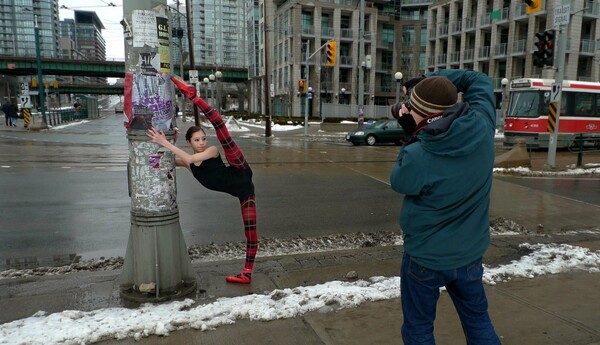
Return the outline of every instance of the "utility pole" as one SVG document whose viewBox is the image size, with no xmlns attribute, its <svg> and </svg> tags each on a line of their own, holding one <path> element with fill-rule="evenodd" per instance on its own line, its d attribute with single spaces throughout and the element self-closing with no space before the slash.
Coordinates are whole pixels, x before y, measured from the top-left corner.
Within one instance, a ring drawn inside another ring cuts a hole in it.
<svg viewBox="0 0 600 345">
<path fill-rule="evenodd" d="M 183 30 L 181 26 L 181 12 L 179 11 L 180 7 L 180 0 L 176 0 L 177 12 L 177 26 L 178 24 L 177 36 L 179 40 L 180 73 L 181 80 L 185 80 L 184 73 L 183 60 L 183 47 L 182 43 L 183 35 Z M 182 121 L 186 123 L 186 99 L 182 94 L 181 99 L 181 104 L 180 108 L 182 112 Z"/>
<path fill-rule="evenodd" d="M 264 45 L 264 59 L 265 73 L 264 80 L 265 115 L 267 115 L 265 130 L 265 136 L 270 138 L 271 134 L 271 122 L 270 101 L 271 99 L 270 94 L 269 73 L 270 71 L 269 66 L 268 49 L 269 43 L 268 39 L 267 18 L 268 11 L 267 10 L 267 1 L 263 0 L 263 15 Z"/>
<path fill-rule="evenodd" d="M 360 119 L 364 112 L 364 74 L 363 63 L 365 63 L 364 45 L 365 33 L 365 0 L 360 0 L 359 31 L 359 60 L 357 65 L 359 70 L 358 73 L 358 98 L 357 102 L 359 110 L 358 118 Z"/>
<path fill-rule="evenodd" d="M 171 35 L 165 0 L 129 0 L 124 2 L 122 24 L 125 30 L 125 89 L 124 111 L 128 121 L 126 125 L 129 150 L 128 173 L 128 188 L 131 201 L 131 228 L 122 272 L 119 279 L 121 297 L 126 300 L 138 302 L 157 302 L 185 296 L 195 292 L 197 285 L 179 221 L 179 215 L 176 199 L 175 155 L 154 142 L 150 143 L 145 133 L 151 127 L 164 131 L 169 139 L 173 140 L 176 133 L 172 130 L 174 87 L 169 78 L 171 71 L 170 43 Z"/>
<path fill-rule="evenodd" d="M 190 69 L 195 69 L 194 47 L 193 42 L 193 34 L 192 17 L 191 0 L 186 0 L 186 16 L 188 39 L 189 53 Z M 193 107 L 195 122 L 195 126 L 200 126 L 198 107 L 194 106 Z"/>
<path fill-rule="evenodd" d="M 44 129 L 48 128 L 47 123 L 45 105 L 44 89 L 44 85 L 42 71 L 41 56 L 41 52 L 39 32 L 38 15 L 37 17 L 37 13 L 34 17 L 35 24 L 34 25 L 35 44 L 36 50 L 37 79 L 38 86 L 38 90 L 39 104 L 41 115 L 41 122 L 39 126 L 40 128 Z"/>
<path fill-rule="evenodd" d="M 312 88 L 309 85 L 309 60 L 325 47 L 327 46 L 328 41 L 313 52 L 313 53 L 309 55 L 310 40 L 306 40 L 306 49 L 305 72 L 305 84 L 307 88 L 305 95 L 305 112 L 304 135 L 308 137 L 308 126 L 309 104 L 309 96 L 312 92 Z"/>
<path fill-rule="evenodd" d="M 305 117 L 304 126 L 304 135 L 308 137 L 308 126 L 309 104 L 308 92 L 309 82 L 309 53 L 310 41 L 306 39 L 306 43 L 305 58 L 306 56 L 305 65 L 305 83 L 306 87 L 305 98 L 305 114 L 304 119 Z"/>
<path fill-rule="evenodd" d="M 566 19 L 559 24 L 559 35 L 557 55 L 557 69 L 555 77 L 555 81 L 552 87 L 550 108 L 549 113 L 547 130 L 551 133 L 548 151 L 548 166 L 551 168 L 555 168 L 556 164 L 556 151 L 558 138 L 561 96 L 562 92 L 562 87 L 564 76 L 566 48 L 568 31 L 568 25 L 570 18 L 570 5 L 565 5 L 563 1 L 563 5 L 555 11 L 555 25 L 560 18 Z M 560 12 L 561 11 L 567 12 L 565 17 L 559 17 L 556 12 Z M 555 119 L 553 118 L 552 114 L 555 114 Z"/>
</svg>

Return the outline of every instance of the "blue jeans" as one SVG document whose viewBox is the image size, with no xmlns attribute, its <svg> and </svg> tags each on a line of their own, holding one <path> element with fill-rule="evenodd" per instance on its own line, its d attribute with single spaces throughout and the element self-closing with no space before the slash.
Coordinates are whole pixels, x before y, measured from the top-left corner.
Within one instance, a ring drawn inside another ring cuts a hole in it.
<svg viewBox="0 0 600 345">
<path fill-rule="evenodd" d="M 435 344 L 433 333 L 437 302 L 440 294 L 439 288 L 445 286 L 457 310 L 468 345 L 496 345 L 500 344 L 488 314 L 488 305 L 482 281 L 483 266 L 481 258 L 465 266 L 456 269 L 441 271 L 432 270 L 421 266 L 412 260 L 410 256 L 405 254 L 402 261 L 401 272 L 401 298 L 404 320 L 402 328 L 402 337 L 405 345 L 431 345 Z"/>
</svg>

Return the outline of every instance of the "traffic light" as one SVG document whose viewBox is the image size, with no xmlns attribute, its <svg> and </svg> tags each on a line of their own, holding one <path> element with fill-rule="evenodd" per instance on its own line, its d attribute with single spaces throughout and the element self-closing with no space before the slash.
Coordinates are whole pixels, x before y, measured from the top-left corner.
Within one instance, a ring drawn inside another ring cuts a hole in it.
<svg viewBox="0 0 600 345">
<path fill-rule="evenodd" d="M 527 6 L 526 13 L 528 14 L 532 14 L 541 11 L 542 7 L 542 0 L 523 0 L 523 1 Z"/>
<path fill-rule="evenodd" d="M 556 37 L 556 30 L 552 29 L 553 30 L 547 30 L 544 32 L 545 40 L 545 64 L 549 66 L 553 66 L 554 64 L 555 41 Z"/>
<path fill-rule="evenodd" d="M 298 82 L 298 92 L 302 93 L 300 94 L 305 94 L 306 92 L 306 83 L 305 79 L 300 79 Z"/>
<path fill-rule="evenodd" d="M 556 37 L 556 30 L 553 29 L 542 32 L 535 33 L 538 40 L 535 44 L 537 50 L 533 54 L 533 62 L 534 66 L 540 67 L 549 66 L 553 66 L 554 64 L 555 41 Z"/>
<path fill-rule="evenodd" d="M 537 67 L 544 67 L 545 61 L 545 45 L 546 47 L 545 40 L 545 35 L 543 32 L 539 32 L 534 36 L 536 36 L 538 40 L 535 44 L 535 45 L 537 49 L 533 54 L 533 65 Z"/>
<path fill-rule="evenodd" d="M 326 47 L 326 65 L 329 66 L 335 66 L 336 64 L 336 41 L 332 40 L 327 42 Z"/>
</svg>

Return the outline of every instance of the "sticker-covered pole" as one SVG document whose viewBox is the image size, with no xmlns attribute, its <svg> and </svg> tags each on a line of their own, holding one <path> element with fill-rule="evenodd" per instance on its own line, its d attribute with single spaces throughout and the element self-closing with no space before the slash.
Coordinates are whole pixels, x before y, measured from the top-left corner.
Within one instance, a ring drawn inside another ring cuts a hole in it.
<svg viewBox="0 0 600 345">
<path fill-rule="evenodd" d="M 128 174 L 128 185 L 131 202 L 131 227 L 123 269 L 120 278 L 120 296 L 127 300 L 141 302 L 156 302 L 188 295 L 196 290 L 195 276 L 191 268 L 191 263 L 181 229 L 176 198 L 175 156 L 170 152 L 162 150 L 160 145 L 148 142 L 146 131 L 150 128 L 164 131 L 168 139 L 175 139 L 172 122 L 174 117 L 175 103 L 174 85 L 170 81 L 171 66 L 170 47 L 171 34 L 165 0 L 129 0 L 124 3 L 124 17 L 121 23 L 125 33 L 125 49 L 124 122 L 127 132 L 129 149 Z"/>
</svg>

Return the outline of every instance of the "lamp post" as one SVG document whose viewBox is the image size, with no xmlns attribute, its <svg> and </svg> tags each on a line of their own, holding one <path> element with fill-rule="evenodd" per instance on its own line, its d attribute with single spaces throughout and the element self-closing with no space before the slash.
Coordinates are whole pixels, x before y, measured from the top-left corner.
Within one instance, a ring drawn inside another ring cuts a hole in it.
<svg viewBox="0 0 600 345">
<path fill-rule="evenodd" d="M 204 77 L 203 80 L 204 85 L 205 89 L 205 99 L 208 103 L 209 102 L 208 93 L 208 85 L 210 81 L 208 77 Z"/>
<path fill-rule="evenodd" d="M 396 96 L 395 103 L 397 103 L 399 102 L 400 94 L 400 90 L 402 85 L 402 81 L 403 75 L 401 72 L 396 72 L 394 75 L 394 77 L 396 81 Z"/>
<path fill-rule="evenodd" d="M 216 107 L 215 107 L 220 114 L 221 112 L 221 100 L 220 93 L 221 83 L 222 77 L 223 75 L 221 71 L 217 70 L 215 73 L 216 81 Z"/>
<path fill-rule="evenodd" d="M 502 94 L 501 109 L 501 123 L 499 127 L 502 128 L 504 127 L 504 122 L 506 115 L 506 107 L 505 103 L 506 99 L 506 91 L 509 81 L 507 78 L 503 78 L 501 81 Z"/>
<path fill-rule="evenodd" d="M 214 104 L 214 84 L 216 80 L 216 78 L 215 74 L 211 73 L 208 78 L 211 85 L 211 99 L 213 99 L 213 101 L 211 103 L 209 100 L 209 104 L 210 102 L 215 109 L 216 107 Z"/>
<path fill-rule="evenodd" d="M 44 87 L 42 72 L 41 55 L 38 20 L 38 16 L 34 14 L 34 32 L 35 38 L 36 58 L 37 72 L 38 88 L 38 92 L 40 111 L 42 115 L 42 123 L 40 124 L 40 128 L 47 128 L 46 114 L 45 110 Z"/>
</svg>

